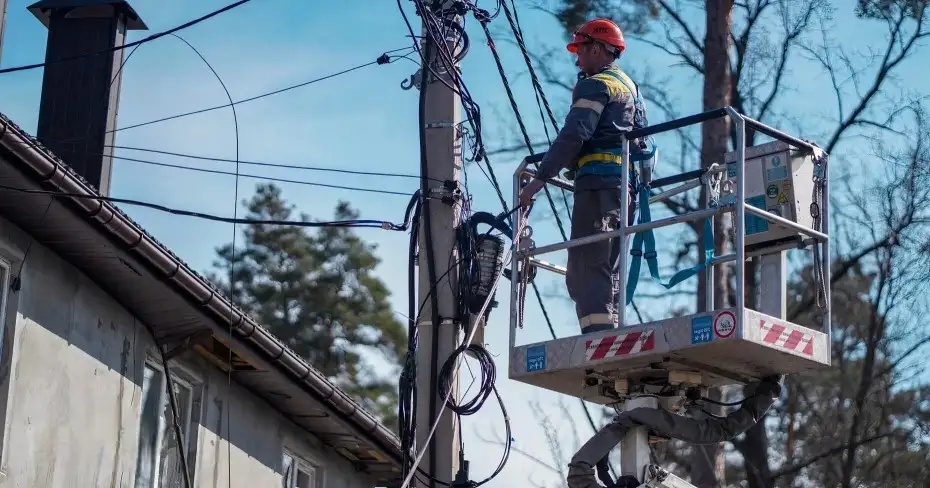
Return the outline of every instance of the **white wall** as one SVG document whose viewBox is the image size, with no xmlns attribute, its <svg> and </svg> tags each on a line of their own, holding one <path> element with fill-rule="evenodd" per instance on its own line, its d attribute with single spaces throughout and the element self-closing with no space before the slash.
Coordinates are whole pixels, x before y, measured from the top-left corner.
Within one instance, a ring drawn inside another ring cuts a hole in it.
<svg viewBox="0 0 930 488">
<path fill-rule="evenodd" d="M 15 487 L 134 487 L 144 364 L 154 351 L 149 333 L 135 318 L 80 272 L 36 242 L 29 252 L 19 293 L 8 292 L 8 303 L 0 357 L 0 419 L 3 423 L 0 457 L 0 488 Z M 196 449 L 194 485 L 198 487 L 280 487 L 282 453 L 286 445 L 310 462 L 322 464 L 326 488 L 360 488 L 372 486 L 344 460 L 299 429 L 258 398 L 233 383 L 230 401 L 226 374 L 198 358 L 187 355 L 169 362 L 181 364 L 202 387 L 201 422 L 190 442 Z M 19 229 L 0 218 L 0 256 L 16 273 L 29 238 Z M 0 283 L 0 290 L 9 290 L 9 283 Z"/>
</svg>

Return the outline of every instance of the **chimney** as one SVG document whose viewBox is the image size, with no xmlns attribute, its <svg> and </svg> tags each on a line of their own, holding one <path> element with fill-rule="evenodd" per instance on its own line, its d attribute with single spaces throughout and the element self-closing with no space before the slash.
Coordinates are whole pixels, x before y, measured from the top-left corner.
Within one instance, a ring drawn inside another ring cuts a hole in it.
<svg viewBox="0 0 930 488">
<path fill-rule="evenodd" d="M 48 28 L 47 47 L 44 72 L 38 121 L 37 137 L 41 142 L 90 183 L 104 196 L 109 195 L 112 159 L 101 154 L 111 153 L 117 116 L 122 71 L 120 67 L 124 56 L 124 49 L 67 61 L 56 61 L 106 50 L 124 45 L 126 30 L 143 30 L 148 29 L 138 15 L 125 0 L 41 0 L 27 8 Z"/>
</svg>

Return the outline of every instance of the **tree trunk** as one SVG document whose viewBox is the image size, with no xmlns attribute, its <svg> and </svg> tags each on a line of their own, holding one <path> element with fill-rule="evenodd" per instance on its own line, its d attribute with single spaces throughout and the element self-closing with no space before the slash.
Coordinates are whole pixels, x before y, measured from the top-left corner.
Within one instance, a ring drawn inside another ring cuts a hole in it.
<svg viewBox="0 0 930 488">
<path fill-rule="evenodd" d="M 731 83 L 729 51 L 729 38 L 732 4 L 732 0 L 706 0 L 706 31 L 704 43 L 704 70 L 703 109 L 708 110 L 724 107 L 730 104 Z M 692 483 L 699 488 L 716 488 L 725 483 L 722 458 L 724 453 L 723 445 L 695 446 L 692 452 Z M 722 162 L 723 155 L 728 151 L 729 121 L 725 117 L 702 124 L 702 140 L 701 163 L 704 168 L 715 162 Z M 714 271 L 713 290 L 707 290 L 704 279 L 699 280 L 697 310 L 706 310 L 706 293 L 713 293 L 715 308 L 726 306 L 729 286 L 727 266 L 718 266 Z M 718 256 L 726 252 L 727 219 L 717 218 L 714 223 L 715 240 Z M 723 392 L 711 392 L 711 396 L 721 397 Z M 707 201 L 705 188 L 702 200 Z"/>
</svg>

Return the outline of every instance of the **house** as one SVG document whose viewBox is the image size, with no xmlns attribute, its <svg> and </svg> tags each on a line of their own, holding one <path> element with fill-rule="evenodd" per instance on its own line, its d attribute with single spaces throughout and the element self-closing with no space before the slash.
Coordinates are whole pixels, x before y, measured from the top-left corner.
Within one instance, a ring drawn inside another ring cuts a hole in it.
<svg viewBox="0 0 930 488">
<path fill-rule="evenodd" d="M 6 116 L 0 116 L 0 393 L 0 487 L 186 487 L 180 469 L 186 460 L 193 487 L 361 488 L 400 485 L 400 448 L 395 435 L 308 364 L 236 307 L 219 291 L 107 200 L 110 170 L 104 147 L 111 143 L 118 105 L 120 51 L 50 64 L 45 68 L 37 138 L 28 135 Z M 47 61 L 122 45 L 125 30 L 145 27 L 133 9 L 122 0 L 44 0 L 29 8 L 49 29 Z M 170 384 L 176 395 L 165 395 Z"/>
</svg>

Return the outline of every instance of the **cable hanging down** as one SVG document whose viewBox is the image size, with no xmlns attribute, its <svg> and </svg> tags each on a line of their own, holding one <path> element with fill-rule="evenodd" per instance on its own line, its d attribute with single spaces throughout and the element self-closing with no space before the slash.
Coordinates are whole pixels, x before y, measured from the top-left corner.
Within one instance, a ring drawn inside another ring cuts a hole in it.
<svg viewBox="0 0 930 488">
<path fill-rule="evenodd" d="M 413 46 L 421 58 L 420 108 L 421 114 L 420 129 L 422 190 L 426 190 L 429 179 L 423 158 L 425 154 L 423 127 L 424 93 L 431 82 L 441 83 L 460 96 L 466 118 L 463 124 L 469 125 L 474 138 L 471 160 L 479 161 L 485 158 L 480 111 L 456 67 L 469 49 L 468 34 L 455 17 L 465 13 L 458 4 L 452 9 L 437 12 L 427 8 L 422 0 L 413 0 L 418 14 L 422 18 L 425 35 L 425 47 Z M 499 465 L 487 479 L 476 483 L 468 479 L 468 462 L 465 458 L 463 444 L 460 451 L 460 469 L 451 482 L 436 479 L 436 461 L 431 461 L 426 473 L 418 465 L 427 451 L 432 453 L 431 460 L 435 460 L 435 443 L 430 442 L 444 410 L 454 404 L 449 390 L 439 409 L 434 394 L 429 408 L 431 429 L 423 445 L 417 446 L 416 419 L 416 391 L 419 312 L 414 314 L 416 300 L 411 299 L 407 354 L 401 379 L 400 434 L 404 459 L 402 474 L 405 479 L 404 487 L 415 477 L 421 481 L 425 476 L 430 484 L 465 488 L 483 485 L 500 473 L 509 458 L 510 444 L 506 445 Z M 421 312 L 427 303 L 433 302 L 431 322 L 438 324 L 436 286 L 450 272 L 457 269 L 460 275 L 485 277 L 490 271 L 500 268 L 494 266 L 495 259 L 481 261 L 480 255 L 492 256 L 495 240 L 487 234 L 480 237 L 467 233 L 460 234 L 458 242 L 461 258 L 439 277 L 435 273 L 437 258 L 433 253 L 430 236 L 430 212 L 425 208 L 422 213 L 425 230 L 426 261 L 429 268 L 429 289 L 421 299 Z M 452 357 L 447 358 L 443 370 L 439 372 L 438 343 L 434 340 L 431 353 L 437 362 L 430 365 L 429 384 L 438 390 L 453 383 L 464 352 L 478 356 L 483 373 L 478 403 L 469 402 L 472 408 L 458 409 L 457 416 L 478 408 L 493 391 L 503 412 L 506 430 L 510 439 L 510 423 L 503 402 L 494 385 L 496 373 L 491 356 L 478 345 L 468 346 L 477 329 L 472 327 L 467 340 Z M 493 287 L 478 286 L 465 292 L 471 280 L 460 276 L 454 320 L 462 322 L 474 308 L 462 304 L 476 302 L 479 297 L 486 297 L 485 305 L 478 305 L 478 315 L 482 315 L 493 300 Z M 411 235 L 411 265 L 410 276 L 411 296 L 415 296 L 414 270 L 416 255 L 415 238 Z M 467 197 L 461 206 L 461 232 L 470 220 L 470 201 Z M 417 38 L 399 0 L 398 6 L 412 37 Z M 454 33 L 459 40 L 454 46 L 448 46 L 445 41 Z M 509 218 L 510 211 L 500 218 Z"/>
</svg>

